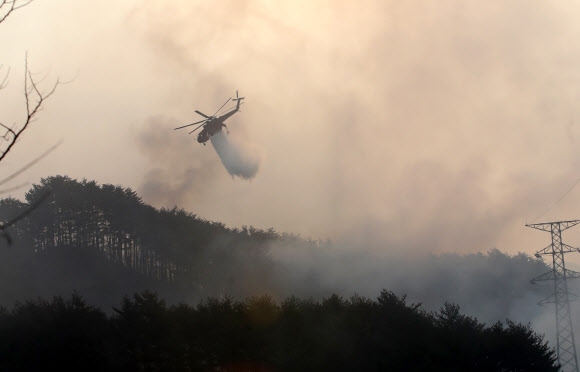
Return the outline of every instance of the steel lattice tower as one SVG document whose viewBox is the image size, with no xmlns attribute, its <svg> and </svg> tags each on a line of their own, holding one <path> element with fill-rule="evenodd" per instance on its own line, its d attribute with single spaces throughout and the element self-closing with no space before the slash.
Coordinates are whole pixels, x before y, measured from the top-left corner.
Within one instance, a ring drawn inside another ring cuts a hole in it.
<svg viewBox="0 0 580 372">
<path fill-rule="evenodd" d="M 541 301 L 539 304 L 554 303 L 556 312 L 556 321 L 557 353 L 558 359 L 562 367 L 562 371 L 579 372 L 576 352 L 574 335 L 571 317 L 570 302 L 579 297 L 568 292 L 567 279 L 580 277 L 580 273 L 565 268 L 564 254 L 572 252 L 580 252 L 580 250 L 570 246 L 562 242 L 562 231 L 574 226 L 580 224 L 580 220 L 566 221 L 550 222 L 525 225 L 528 227 L 551 233 L 552 242 L 545 248 L 537 252 L 535 256 L 539 258 L 543 255 L 552 255 L 553 269 L 533 279 L 532 284 L 539 281 L 545 281 L 552 280 L 554 283 L 554 293 Z"/>
</svg>

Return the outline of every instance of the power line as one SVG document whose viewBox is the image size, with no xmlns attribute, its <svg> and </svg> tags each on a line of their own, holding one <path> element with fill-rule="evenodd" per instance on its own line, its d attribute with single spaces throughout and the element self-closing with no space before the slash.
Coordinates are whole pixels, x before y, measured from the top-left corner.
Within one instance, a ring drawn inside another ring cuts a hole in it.
<svg viewBox="0 0 580 372">
<path fill-rule="evenodd" d="M 546 214 L 553 208 L 569 194 L 580 182 L 580 176 L 571 187 L 566 191 L 562 197 L 561 197 L 554 203 L 545 211 L 540 215 L 539 215 L 531 221 L 534 222 L 538 220 L 538 219 L 542 217 Z"/>
</svg>

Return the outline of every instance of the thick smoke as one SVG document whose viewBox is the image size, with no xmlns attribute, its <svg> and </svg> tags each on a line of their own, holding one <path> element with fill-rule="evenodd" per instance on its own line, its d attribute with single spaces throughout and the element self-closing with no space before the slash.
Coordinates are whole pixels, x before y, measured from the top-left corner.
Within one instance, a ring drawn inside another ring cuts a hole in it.
<svg viewBox="0 0 580 372">
<path fill-rule="evenodd" d="M 247 180 L 254 178 L 258 171 L 260 163 L 260 157 L 258 151 L 249 144 L 242 142 L 239 140 L 232 140 L 222 132 L 219 132 L 210 138 L 212 144 L 228 173 L 234 177 L 238 177 Z"/>
<path fill-rule="evenodd" d="M 213 184 L 219 169 L 219 164 L 211 152 L 203 151 L 195 140 L 195 137 L 173 131 L 172 128 L 179 126 L 180 122 L 173 118 L 161 116 L 153 116 L 148 119 L 142 129 L 136 136 L 136 144 L 143 155 L 147 158 L 150 165 L 138 190 L 146 202 L 158 207 L 164 207 L 182 206 L 199 201 L 205 193 Z"/>
<path fill-rule="evenodd" d="M 291 295 L 320 298 L 335 292 L 346 298 L 355 294 L 375 298 L 383 288 L 391 290 L 400 295 L 406 294 L 410 302 L 420 303 L 428 311 L 436 311 L 446 302 L 458 304 L 463 312 L 489 324 L 508 319 L 531 324 L 539 333 L 544 333 L 550 342 L 555 341 L 553 304 L 538 307 L 538 302 L 549 295 L 553 289 L 551 282 L 532 285 L 529 280 L 549 270 L 549 265 L 523 253 L 509 255 L 493 249 L 485 253 L 461 254 L 387 254 L 365 247 L 364 243 L 353 249 L 352 242 L 332 243 L 317 243 L 309 247 L 288 242 L 272 244 L 270 253 L 276 268 L 276 276 L 271 281 L 275 293 L 281 298 Z M 580 323 L 580 308 L 574 305 L 572 309 L 574 324 Z M 570 281 L 570 290 L 578 294 L 578 283 Z"/>
<path fill-rule="evenodd" d="M 269 162 L 262 165 L 260 180 L 242 192 L 221 185 L 210 190 L 209 202 L 219 195 L 224 205 L 207 207 L 215 216 L 228 216 L 234 224 L 272 225 L 282 230 L 331 239 L 356 230 L 371 231 L 378 241 L 396 249 L 468 252 L 496 247 L 513 252 L 534 244 L 534 234 L 525 232 L 526 217 L 535 217 L 561 195 L 577 177 L 578 146 L 573 146 L 577 128 L 568 124 L 579 114 L 576 105 L 578 53 L 569 51 L 579 29 L 575 20 L 579 8 L 514 1 L 503 10 L 487 4 L 446 1 L 436 6 L 425 6 L 422 1 L 367 1 L 361 4 L 299 1 L 286 4 L 252 0 L 211 4 L 200 1 L 172 1 L 172 12 L 163 17 L 157 16 L 167 8 L 166 1 L 152 0 L 134 10 L 126 23 L 174 68 L 168 69 L 178 82 L 172 100 L 195 96 L 196 104 L 209 105 L 235 87 L 252 99 L 243 116 L 252 123 L 248 136 L 263 146 Z M 545 218 L 573 218 L 578 194 L 572 194 Z M 244 214 L 231 217 L 230 206 L 239 202 L 253 207 Z M 234 8 L 237 17 L 228 16 Z"/>
</svg>

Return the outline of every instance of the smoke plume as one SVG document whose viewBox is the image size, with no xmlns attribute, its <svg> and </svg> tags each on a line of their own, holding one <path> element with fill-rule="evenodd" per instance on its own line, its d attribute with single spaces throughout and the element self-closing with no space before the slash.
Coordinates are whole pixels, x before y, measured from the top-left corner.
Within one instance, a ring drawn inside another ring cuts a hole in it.
<svg viewBox="0 0 580 372">
<path fill-rule="evenodd" d="M 138 190 L 146 202 L 150 203 L 156 207 L 169 207 L 178 206 L 199 201 L 204 193 L 212 186 L 219 170 L 219 164 L 212 153 L 201 149 L 193 136 L 173 131 L 172 128 L 183 124 L 174 118 L 162 116 L 151 116 L 135 136 L 135 141 L 140 151 L 148 160 L 150 167 L 146 171 Z"/>
<path fill-rule="evenodd" d="M 210 138 L 212 144 L 227 171 L 233 177 L 238 177 L 247 180 L 254 178 L 259 168 L 260 162 L 259 152 L 249 144 L 243 142 L 238 139 L 232 140 L 222 132 L 219 132 Z"/>
<path fill-rule="evenodd" d="M 269 162 L 262 165 L 260 180 L 241 192 L 238 185 L 226 184 L 211 188 L 203 203 L 183 206 L 228 219 L 234 225 L 250 224 L 330 239 L 375 225 L 377 241 L 407 251 L 416 247 L 433 251 L 473 252 L 494 247 L 516 251 L 534 245 L 534 235 L 523 228 L 527 217 L 537 217 L 577 179 L 578 146 L 571 145 L 578 129 L 568 124 L 577 117 L 578 53 L 569 51 L 578 35 L 577 15 L 579 8 L 514 1 L 507 9 L 455 0 L 429 7 L 420 1 L 365 1 L 365 6 L 348 2 L 300 1 L 284 4 L 255 0 L 212 3 L 182 0 L 171 2 L 170 13 L 162 0 L 151 0 L 134 9 L 125 24 L 149 46 L 166 68 L 172 114 L 194 101 L 197 107 L 210 107 L 237 88 L 250 99 L 242 118 L 249 123 L 248 136 L 263 146 Z M 545 218 L 572 218 L 580 196 L 573 192 Z M 244 215 L 230 213 L 232 204 L 253 205 Z M 219 197 L 228 208 L 216 207 L 212 201 Z M 236 8 L 236 17 L 227 17 Z"/>
</svg>

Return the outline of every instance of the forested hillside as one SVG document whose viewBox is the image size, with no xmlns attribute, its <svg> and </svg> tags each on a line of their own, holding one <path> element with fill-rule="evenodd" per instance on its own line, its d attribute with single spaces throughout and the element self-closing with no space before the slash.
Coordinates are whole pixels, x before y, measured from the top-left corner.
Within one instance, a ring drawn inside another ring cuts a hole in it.
<svg viewBox="0 0 580 372">
<path fill-rule="evenodd" d="M 497 250 L 473 254 L 418 255 L 406 257 L 389 254 L 391 247 L 385 245 L 380 256 L 361 245 L 345 246 L 341 243 L 312 241 L 293 235 L 249 227 L 231 228 L 219 222 L 212 222 L 180 209 L 156 209 L 148 205 L 132 190 L 115 185 L 100 185 L 93 181 L 76 181 L 63 175 L 43 179 L 26 193 L 23 202 L 11 198 L 0 200 L 0 219 L 6 221 L 26 210 L 40 198 L 48 196 L 38 207 L 8 230 L 13 243 L 9 248 L 4 240 L 0 253 L 0 300 L 6 305 L 38 296 L 67 295 L 76 289 L 92 304 L 101 306 L 108 312 L 121 296 L 145 290 L 155 290 L 171 303 L 184 302 L 195 303 L 208 297 L 233 296 L 240 299 L 255 295 L 269 294 L 279 299 L 294 295 L 319 299 L 335 293 L 348 297 L 356 293 L 372 298 L 384 287 L 422 303 L 428 310 L 435 310 L 447 301 L 460 304 L 467 312 L 488 323 L 509 318 L 533 323 L 540 317 L 542 309 L 535 304 L 549 292 L 548 286 L 531 286 L 529 279 L 549 269 L 544 263 L 524 254 L 509 256 Z"/>
<path fill-rule="evenodd" d="M 7 219 L 22 212 L 45 194 L 50 193 L 48 200 L 42 202 L 38 208 L 13 229 L 15 238 L 41 252 L 60 247 L 71 247 L 94 250 L 110 261 L 132 269 L 149 277 L 169 281 L 177 281 L 187 273 L 204 271 L 203 265 L 214 259 L 227 258 L 227 254 L 222 257 L 205 257 L 213 245 L 213 252 L 229 248 L 233 242 L 247 252 L 262 253 L 265 242 L 281 238 L 274 230 L 263 231 L 252 228 L 230 229 L 217 222 L 210 222 L 179 209 L 159 210 L 147 205 L 131 189 L 110 185 L 99 186 L 94 182 L 83 181 L 78 182 L 67 177 L 46 178 L 26 193 L 26 203 L 11 199 L 3 199 L 0 205 L 1 217 Z M 196 285 L 204 285 L 204 276 L 199 274 Z"/>
<path fill-rule="evenodd" d="M 124 271 L 121 276 L 131 277 L 130 281 L 146 283 L 156 282 L 155 286 L 178 287 L 195 292 L 200 296 L 232 294 L 243 294 L 242 288 L 268 290 L 259 287 L 270 274 L 271 267 L 267 253 L 267 243 L 274 241 L 295 241 L 296 237 L 279 235 L 272 229 L 266 231 L 253 228 L 228 228 L 221 223 L 208 221 L 180 209 L 156 209 L 142 202 L 135 192 L 129 189 L 111 185 L 99 185 L 91 181 L 77 181 L 63 175 L 43 179 L 26 193 L 24 202 L 9 198 L 0 201 L 0 218 L 6 221 L 26 210 L 39 199 L 49 195 L 32 213 L 8 230 L 18 252 L 6 253 L 20 255 L 33 253 L 37 257 L 52 257 L 59 256 L 64 260 L 86 260 L 76 263 L 82 268 L 78 280 L 82 279 L 86 267 L 94 267 L 95 285 L 112 272 Z M 128 294 L 144 286 L 132 287 L 121 281 L 118 285 L 127 289 Z"/>
</svg>

